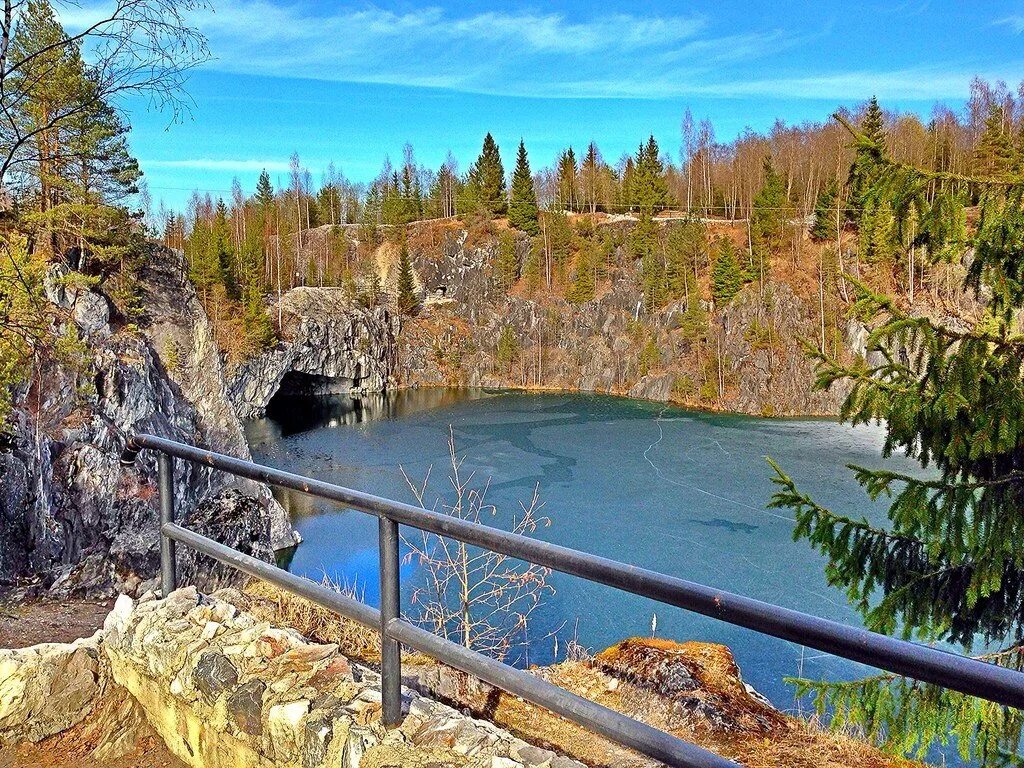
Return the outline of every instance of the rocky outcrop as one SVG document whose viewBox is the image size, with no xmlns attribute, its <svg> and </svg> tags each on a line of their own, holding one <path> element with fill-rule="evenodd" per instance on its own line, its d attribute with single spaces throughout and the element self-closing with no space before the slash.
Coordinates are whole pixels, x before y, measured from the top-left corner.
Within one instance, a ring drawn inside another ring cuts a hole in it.
<svg viewBox="0 0 1024 768">
<path fill-rule="evenodd" d="M 394 374 L 399 323 L 386 308 L 365 309 L 346 297 L 343 289 L 302 287 L 289 290 L 269 312 L 281 318 L 282 340 L 273 347 L 243 363 L 230 378 L 229 393 L 236 412 L 243 418 L 261 417 L 274 395 L 281 391 L 297 394 L 381 393 L 391 389 L 395 385 Z"/>
<path fill-rule="evenodd" d="M 250 456 L 238 421 L 227 399 L 218 356 L 206 316 L 185 276 L 181 256 L 155 247 L 142 274 L 140 302 L 149 312 L 135 325 L 126 325 L 104 295 L 58 265 L 49 272 L 46 291 L 60 318 L 55 333 L 74 346 L 74 354 L 39 362 L 31 382 L 16 392 L 10 434 L 0 460 L 0 583 L 31 585 L 61 593 L 137 591 L 156 574 L 158 558 L 156 457 L 145 451 L 132 469 L 120 466 L 119 454 L 128 435 L 134 431 L 149 432 L 244 457 Z M 220 515 L 222 533 L 237 541 L 248 540 L 263 553 L 294 542 L 286 516 L 264 485 L 234 479 L 178 460 L 174 463 L 176 508 L 183 517 L 194 513 L 201 501 L 231 487 L 242 492 L 222 503 L 239 503 L 243 495 L 256 500 L 259 513 Z"/>
</svg>

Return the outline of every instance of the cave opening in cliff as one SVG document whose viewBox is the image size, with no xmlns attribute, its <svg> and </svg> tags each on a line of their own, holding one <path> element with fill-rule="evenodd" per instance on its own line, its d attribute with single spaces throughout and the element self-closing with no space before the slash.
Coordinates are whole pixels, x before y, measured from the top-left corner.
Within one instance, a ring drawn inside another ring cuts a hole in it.
<svg viewBox="0 0 1024 768">
<path fill-rule="evenodd" d="M 341 377 L 329 377 L 290 370 L 283 378 L 277 390 L 268 404 L 265 414 L 281 426 L 286 434 L 297 431 L 303 431 L 317 425 L 332 425 L 358 423 L 362 421 L 362 398 L 351 393 L 354 383 L 352 379 Z"/>
</svg>

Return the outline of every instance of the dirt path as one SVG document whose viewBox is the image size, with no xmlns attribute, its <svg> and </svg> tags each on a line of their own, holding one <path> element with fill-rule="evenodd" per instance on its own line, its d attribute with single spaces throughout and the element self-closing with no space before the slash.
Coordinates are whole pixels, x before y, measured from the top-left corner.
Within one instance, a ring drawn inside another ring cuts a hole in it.
<svg viewBox="0 0 1024 768">
<path fill-rule="evenodd" d="M 79 638 L 91 636 L 103 623 L 112 606 L 112 601 L 72 600 L 68 601 L 45 601 L 22 603 L 0 602 L 0 648 L 21 648 L 45 642 L 69 642 Z"/>
</svg>

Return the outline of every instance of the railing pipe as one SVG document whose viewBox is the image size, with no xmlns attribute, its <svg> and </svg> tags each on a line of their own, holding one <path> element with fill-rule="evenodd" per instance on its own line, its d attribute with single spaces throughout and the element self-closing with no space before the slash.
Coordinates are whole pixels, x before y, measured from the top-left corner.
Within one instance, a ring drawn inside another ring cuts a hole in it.
<svg viewBox="0 0 1024 768">
<path fill-rule="evenodd" d="M 161 452 L 158 456 L 158 475 L 160 514 L 160 526 L 175 522 L 174 500 L 173 461 L 171 456 Z M 161 592 L 164 598 L 175 590 L 177 585 L 176 560 L 176 552 L 174 540 L 162 535 L 160 541 L 160 558 Z"/>
<path fill-rule="evenodd" d="M 737 768 L 737 764 L 713 753 L 563 689 L 537 676 L 514 668 L 470 650 L 397 618 L 386 625 L 386 632 L 406 645 L 510 693 L 532 702 L 623 745 L 637 750 L 668 765 L 683 768 Z"/>
<path fill-rule="evenodd" d="M 1024 673 L 927 646 L 901 640 L 627 564 L 416 507 L 150 435 L 136 435 L 134 443 L 245 477 L 328 499 L 400 523 L 564 572 L 763 633 L 908 677 L 1009 706 L 1024 708 Z"/>
<path fill-rule="evenodd" d="M 678 768 L 737 768 L 735 763 L 567 691 L 535 675 L 508 666 L 396 618 L 383 623 L 382 613 L 352 598 L 228 547 L 172 522 L 161 527 L 161 535 L 181 543 L 230 567 L 284 589 L 365 626 L 380 630 L 397 647 L 399 641 L 444 663 L 546 708 L 579 724 Z M 382 687 L 387 673 L 382 669 Z"/>
<path fill-rule="evenodd" d="M 379 534 L 380 616 L 381 652 L 382 720 L 385 727 L 392 727 L 400 724 L 402 719 L 401 706 L 401 662 L 399 641 L 386 632 L 387 625 L 400 617 L 399 542 L 398 524 L 387 518 L 381 516 L 378 520 Z"/>
</svg>

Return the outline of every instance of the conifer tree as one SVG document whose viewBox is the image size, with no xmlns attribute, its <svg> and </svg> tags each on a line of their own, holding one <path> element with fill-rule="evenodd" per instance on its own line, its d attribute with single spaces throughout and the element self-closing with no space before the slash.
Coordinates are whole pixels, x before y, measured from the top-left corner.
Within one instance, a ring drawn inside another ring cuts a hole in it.
<svg viewBox="0 0 1024 768">
<path fill-rule="evenodd" d="M 519 276 L 519 265 L 516 238 L 512 232 L 505 231 L 499 236 L 497 257 L 494 266 L 496 283 L 502 290 L 507 291 L 511 290 Z"/>
<path fill-rule="evenodd" d="M 510 324 L 502 327 L 497 344 L 496 351 L 496 361 L 498 365 L 504 373 L 509 373 L 515 361 L 519 356 L 521 347 L 519 340 L 512 325 Z"/>
<path fill-rule="evenodd" d="M 607 169 L 604 164 L 595 142 L 591 141 L 588 146 L 587 153 L 581 165 L 580 174 L 580 183 L 581 193 L 580 197 L 581 207 L 591 213 L 595 213 L 606 201 L 602 200 L 603 187 L 605 186 L 605 176 Z"/>
<path fill-rule="evenodd" d="M 507 209 L 505 174 L 499 148 L 491 134 L 486 133 L 480 155 L 469 171 L 468 183 L 474 202 L 484 210 L 494 215 L 503 215 Z"/>
<path fill-rule="evenodd" d="M 688 299 L 691 293 L 696 292 L 695 277 L 697 260 L 707 247 L 706 228 L 700 222 L 685 222 L 672 225 L 668 230 L 666 241 L 666 287 L 670 299 Z"/>
<path fill-rule="evenodd" d="M 533 181 L 526 149 L 522 140 L 518 149 L 516 165 L 513 173 L 508 218 L 510 226 L 532 235 L 537 235 L 540 231 L 538 220 L 538 206 Z"/>
<path fill-rule="evenodd" d="M 1013 141 L 1008 128 L 1005 111 L 1001 104 L 992 104 L 986 117 L 983 130 L 975 150 L 974 160 L 976 173 L 983 178 L 1004 179 L 1013 171 L 1015 156 Z"/>
<path fill-rule="evenodd" d="M 558 207 L 566 211 L 575 211 L 579 209 L 578 177 L 578 170 L 573 149 L 571 147 L 559 157 L 557 168 Z"/>
<path fill-rule="evenodd" d="M 835 181 L 831 181 L 821 189 L 817 197 L 814 210 L 814 223 L 811 228 L 810 233 L 811 237 L 818 241 L 828 241 L 835 240 L 838 234 L 837 228 L 838 192 Z"/>
<path fill-rule="evenodd" d="M 652 134 L 645 144 L 641 144 L 636 157 L 636 161 L 630 181 L 630 202 L 642 211 L 655 212 L 668 204 L 668 191 L 664 168 L 657 142 Z"/>
<path fill-rule="evenodd" d="M 848 180 L 849 193 L 848 197 L 849 203 L 848 218 L 854 221 L 859 220 L 860 212 L 867 202 L 865 198 L 884 163 L 887 156 L 885 124 L 884 115 L 875 97 L 871 97 L 860 125 L 860 134 L 862 138 L 855 147 L 855 158 L 850 170 Z"/>
<path fill-rule="evenodd" d="M 758 273 L 767 272 L 767 262 L 764 258 L 776 253 L 781 247 L 789 212 L 789 208 L 785 190 L 785 184 L 781 176 L 776 172 L 770 156 L 766 156 L 763 162 L 763 181 L 760 189 L 754 198 L 751 219 L 752 239 L 760 250 L 754 268 Z"/>
<path fill-rule="evenodd" d="M 864 194 L 892 212 L 897 229 L 918 221 L 916 244 L 932 260 L 961 259 L 972 252 L 964 287 L 977 295 L 981 309 L 979 317 L 960 316 L 954 328 L 928 316 L 908 314 L 894 298 L 847 277 L 856 286 L 857 300 L 852 310 L 872 328 L 867 345 L 878 361 L 848 364 L 816 352 L 821 389 L 841 381 L 851 386 L 840 413 L 845 422 L 882 424 L 886 434 L 883 456 L 900 451 L 930 470 L 926 473 L 850 467 L 870 499 L 888 499 L 888 521 L 884 526 L 829 510 L 805 493 L 776 465 L 774 507 L 791 509 L 796 515 L 795 539 L 806 541 L 826 558 L 829 583 L 844 589 L 870 629 L 933 643 L 953 643 L 968 652 L 981 643 L 985 661 L 1018 669 L 1024 664 L 1024 564 L 1019 543 L 1024 535 L 1024 488 L 1019 461 L 1024 452 L 1024 379 L 1020 373 L 1024 350 L 1024 282 L 1021 278 L 1019 242 L 1024 241 L 1024 185 L 918 169 L 875 155 L 878 165 Z M 963 760 L 992 766 L 1020 764 L 1023 713 L 889 674 L 843 683 L 801 680 L 797 693 L 814 693 L 821 709 L 836 712 L 835 725 L 859 727 L 894 751 L 922 756 L 933 745 L 955 737 Z M 969 238 L 962 227 L 965 206 L 979 203 L 979 220 Z M 877 144 L 854 130 L 857 151 L 875 151 Z"/>
<path fill-rule="evenodd" d="M 262 209 L 266 210 L 274 203 L 274 192 L 269 175 L 265 169 L 260 174 L 256 187 L 255 199 L 258 206 Z"/>
<path fill-rule="evenodd" d="M 711 281 L 712 295 L 717 306 L 724 306 L 742 289 L 742 271 L 738 262 L 733 244 L 726 238 L 722 238 L 717 242 L 716 255 L 712 268 Z"/>
<path fill-rule="evenodd" d="M 397 307 L 400 314 L 411 315 L 416 313 L 420 306 L 420 301 L 415 289 L 413 270 L 407 244 L 403 238 L 400 252 L 398 270 L 397 299 Z"/>
<path fill-rule="evenodd" d="M 581 304 L 593 300 L 595 296 L 596 284 L 595 274 L 596 270 L 596 255 L 592 248 L 589 244 L 582 249 L 578 255 L 573 269 L 572 278 L 565 298 L 572 303 Z"/>
</svg>

